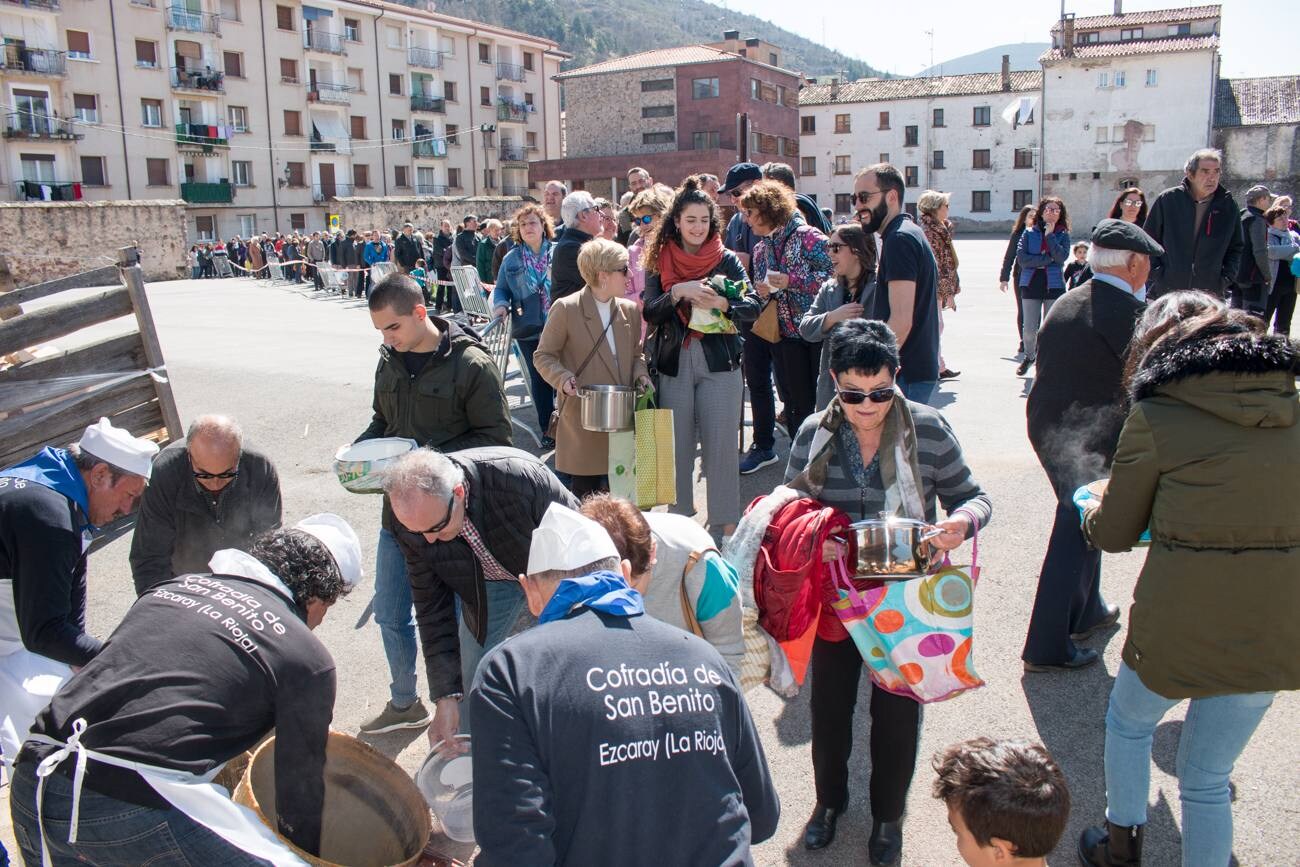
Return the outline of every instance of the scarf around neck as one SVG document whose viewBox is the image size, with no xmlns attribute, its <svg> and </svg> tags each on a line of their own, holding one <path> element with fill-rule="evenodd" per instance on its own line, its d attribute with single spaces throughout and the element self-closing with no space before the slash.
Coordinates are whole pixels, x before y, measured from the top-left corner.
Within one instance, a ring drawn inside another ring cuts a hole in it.
<svg viewBox="0 0 1300 867">
<path fill-rule="evenodd" d="M 539 624 L 562 619 L 578 608 L 584 607 L 622 617 L 630 617 L 643 614 L 645 610 L 642 596 L 628 585 L 621 575 L 606 571 L 600 571 L 582 577 L 565 579 L 559 582 L 555 592 L 539 616 Z"/>
<path fill-rule="evenodd" d="M 693 254 L 686 252 L 679 242 L 671 241 L 661 246 L 658 256 L 658 267 L 664 292 L 668 292 L 676 284 L 692 280 L 703 280 L 710 276 L 723 257 L 724 247 L 721 238 L 716 235 L 704 243 L 697 252 Z"/>
<path fill-rule="evenodd" d="M 551 241 L 544 238 L 535 254 L 527 243 L 522 242 L 518 245 L 524 267 L 525 281 L 528 289 L 542 297 L 544 309 L 549 309 L 550 301 L 550 279 Z"/>
</svg>

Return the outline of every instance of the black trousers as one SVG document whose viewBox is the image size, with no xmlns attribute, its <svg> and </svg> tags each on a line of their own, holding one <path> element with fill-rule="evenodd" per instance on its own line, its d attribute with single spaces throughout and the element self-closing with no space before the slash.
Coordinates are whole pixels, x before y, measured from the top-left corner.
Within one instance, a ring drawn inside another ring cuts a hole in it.
<svg viewBox="0 0 1300 867">
<path fill-rule="evenodd" d="M 853 740 L 853 718 L 863 661 L 853 640 L 831 642 L 817 637 L 811 654 L 812 686 L 811 692 L 812 752 L 817 803 L 835 809 L 843 809 L 848 803 L 848 766 Z M 871 814 L 876 821 L 892 822 L 901 819 L 915 768 L 922 716 L 922 704 L 877 688 L 872 684 L 870 704 L 871 729 L 869 734 L 871 770 L 869 785 Z"/>
<path fill-rule="evenodd" d="M 776 412 L 772 383 L 773 344 L 746 331 L 743 338 L 742 359 L 743 375 L 749 391 L 749 397 L 752 413 L 752 427 L 753 443 L 760 449 L 773 450 Z"/>
<path fill-rule="evenodd" d="M 1058 499 L 1055 520 L 1042 567 L 1022 659 L 1039 664 L 1059 664 L 1075 656 L 1076 647 L 1069 634 L 1084 631 L 1104 617 L 1104 605 L 1100 592 L 1101 552 L 1089 546 L 1082 532 L 1079 512 L 1065 489 L 1068 485 L 1056 487 Z"/>
<path fill-rule="evenodd" d="M 1024 329 L 1023 316 L 1022 291 L 1019 285 L 1019 273 L 1013 275 L 1013 286 L 1015 298 L 1017 334 L 1020 340 L 1019 351 L 1023 351 L 1023 341 L 1020 337 L 1023 333 Z"/>
<path fill-rule="evenodd" d="M 581 500 L 588 496 L 595 494 L 608 493 L 608 475 L 571 475 L 569 487 L 574 497 Z"/>
<path fill-rule="evenodd" d="M 820 360 L 821 344 L 809 342 L 797 337 L 782 338 L 780 343 L 773 346 L 773 351 L 777 379 L 783 392 L 783 401 L 785 406 L 787 431 L 793 440 L 803 421 L 815 411 L 817 379 L 820 371 Z"/>
<path fill-rule="evenodd" d="M 1266 324 L 1271 321 L 1274 332 L 1289 335 L 1292 319 L 1296 305 L 1297 295 L 1296 278 L 1292 277 L 1289 283 L 1284 284 L 1280 275 L 1270 293 L 1265 311 L 1264 320 Z M 1289 262 L 1284 261 L 1280 264 L 1285 268 L 1289 266 Z"/>
<path fill-rule="evenodd" d="M 1229 289 L 1229 303 L 1232 308 L 1239 309 L 1256 316 L 1263 317 L 1270 292 L 1270 287 L 1264 283 L 1256 284 L 1237 284 Z"/>
</svg>

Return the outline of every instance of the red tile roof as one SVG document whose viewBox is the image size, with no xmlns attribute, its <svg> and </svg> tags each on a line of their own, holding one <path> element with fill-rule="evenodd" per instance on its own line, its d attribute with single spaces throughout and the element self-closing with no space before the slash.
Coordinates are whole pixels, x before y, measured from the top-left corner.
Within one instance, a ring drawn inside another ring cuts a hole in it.
<svg viewBox="0 0 1300 867">
<path fill-rule="evenodd" d="M 1184 23 L 1195 20 L 1221 18 L 1221 5 L 1205 5 L 1201 6 L 1125 13 L 1121 15 L 1106 15 L 1074 18 L 1074 30 L 1138 26 L 1152 24 L 1165 24 Z M 1062 23 L 1058 20 L 1052 27 L 1052 33 L 1060 32 Z"/>
<path fill-rule="evenodd" d="M 799 91 L 800 107 L 820 105 L 867 102 L 924 97 L 994 94 L 1002 92 L 1001 73 L 975 73 L 971 74 L 920 78 L 864 79 L 839 85 L 835 97 L 831 97 L 832 84 L 807 85 Z M 1038 90 L 1042 88 L 1042 71 L 1011 71 L 1011 93 Z"/>
<path fill-rule="evenodd" d="M 1044 64 L 1070 59 L 1094 59 L 1216 49 L 1219 43 L 1219 37 L 1212 35 L 1129 41 L 1110 43 L 1098 43 L 1075 45 L 1072 56 L 1067 58 L 1059 48 L 1050 49 L 1038 58 Z"/>
<path fill-rule="evenodd" d="M 1300 75 L 1245 79 L 1219 79 L 1217 86 L 1214 126 L 1223 127 L 1300 123 Z"/>
</svg>

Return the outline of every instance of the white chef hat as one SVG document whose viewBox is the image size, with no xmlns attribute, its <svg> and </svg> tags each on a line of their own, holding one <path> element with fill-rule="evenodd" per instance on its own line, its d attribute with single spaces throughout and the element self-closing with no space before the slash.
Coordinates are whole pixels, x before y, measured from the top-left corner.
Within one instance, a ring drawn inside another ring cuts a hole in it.
<svg viewBox="0 0 1300 867">
<path fill-rule="evenodd" d="M 552 571 L 570 571 L 607 558 L 621 559 L 618 551 L 606 530 L 598 523 L 558 503 L 552 503 L 531 538 L 527 574 L 532 575 Z"/>
<path fill-rule="evenodd" d="M 78 443 L 82 452 L 93 456 L 125 472 L 150 479 L 153 458 L 159 451 L 158 445 L 149 440 L 132 436 L 128 431 L 114 426 L 105 416 L 98 422 L 87 427 Z"/>
<path fill-rule="evenodd" d="M 330 551 L 344 581 L 344 593 L 348 593 L 358 585 L 365 575 L 361 563 L 361 548 L 357 534 L 343 518 L 333 513 L 317 513 L 302 519 L 293 527 L 316 538 Z"/>
</svg>

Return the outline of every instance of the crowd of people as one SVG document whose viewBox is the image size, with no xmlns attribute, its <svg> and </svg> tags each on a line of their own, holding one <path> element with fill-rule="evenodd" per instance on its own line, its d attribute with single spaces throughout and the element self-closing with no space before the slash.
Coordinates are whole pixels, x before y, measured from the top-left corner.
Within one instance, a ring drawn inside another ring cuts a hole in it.
<svg viewBox="0 0 1300 867">
<path fill-rule="evenodd" d="M 401 230 L 255 241 L 245 262 L 324 263 L 347 273 L 383 343 L 364 440 L 399 436 L 419 444 L 385 469 L 372 605 L 388 667 L 388 701 L 361 733 L 427 728 L 431 749 L 452 757 L 472 733 L 477 864 L 741 863 L 776 830 L 781 803 L 745 700 L 757 555 L 743 540 L 776 546 L 791 502 L 813 503 L 821 528 L 889 515 L 927 525 L 933 550 L 955 551 L 990 523 L 994 506 L 934 399 L 940 382 L 960 375 L 944 361 L 941 333 L 962 289 L 946 194 L 923 192 L 911 217 L 903 175 L 883 162 L 855 174 L 852 220 L 832 227 L 782 164 L 737 164 L 722 179 L 699 174 L 670 189 L 635 167 L 617 204 L 554 181 L 504 222 L 467 215 L 456 232 Z M 1065 677 L 1101 658 L 1086 642 L 1118 623 L 1121 611 L 1101 598 L 1102 553 L 1149 543 L 1105 720 L 1106 815 L 1076 842 L 1079 862 L 1096 867 L 1141 864 L 1154 728 L 1173 707 L 1190 700 L 1178 760 L 1184 865 L 1227 865 L 1233 848 L 1229 773 L 1279 690 L 1300 689 L 1292 551 L 1300 542 L 1300 351 L 1288 336 L 1299 242 L 1288 199 L 1253 186 L 1241 211 L 1219 181 L 1221 153 L 1193 153 L 1183 183 L 1153 198 L 1127 188 L 1079 246 L 1064 201 L 1051 195 L 1021 211 L 1003 266 L 1001 289 L 1016 288 L 1021 374 L 1036 368 L 1027 403 L 1028 434 L 1058 502 L 1021 658 L 1026 674 Z M 0 612 L 3 757 L 13 770 L 13 822 L 27 863 L 140 862 L 175 851 L 202 863 L 275 864 L 273 845 L 192 792 L 216 768 L 276 728 L 279 831 L 304 852 L 319 854 L 324 744 L 334 702 L 333 660 L 310 631 L 360 579 L 360 539 L 339 517 L 317 514 L 285 530 L 275 467 L 223 416 L 204 416 L 163 453 L 103 421 L 79 441 L 0 472 L 0 579 L 12 584 L 14 607 Z M 813 808 L 802 846 L 828 848 L 848 803 L 855 704 L 863 668 L 871 674 L 868 863 L 897 864 L 904 847 L 904 810 L 917 766 L 924 701 L 904 688 L 886 688 L 844 618 L 833 542 L 798 564 L 810 585 Z M 976 738 L 935 756 L 933 794 L 943 802 L 967 864 L 1046 864 L 1071 815 L 1065 776 L 1041 745 Z M 607 436 L 583 428 L 575 395 L 590 384 L 649 390 L 673 416 L 676 494 L 665 514 L 609 494 Z M 472 265 L 522 353 L 551 463 L 515 447 L 503 384 L 473 325 L 454 317 L 442 270 Z M 86 568 L 81 536 L 139 507 L 130 560 L 140 598 L 106 645 L 85 632 Z M 792 440 L 781 486 L 742 513 L 738 477 L 775 463 L 778 421 Z M 742 455 L 735 446 L 747 388 L 754 442 Z M 703 468 L 705 503 L 695 504 L 696 448 Z M 418 695 L 417 660 L 423 659 L 431 707 Z M 737 210 L 724 227 L 719 195 L 731 195 Z M 1249 586 L 1224 588 L 1227 574 L 1249 576 Z M 233 617 L 206 615 L 218 598 Z"/>
</svg>

